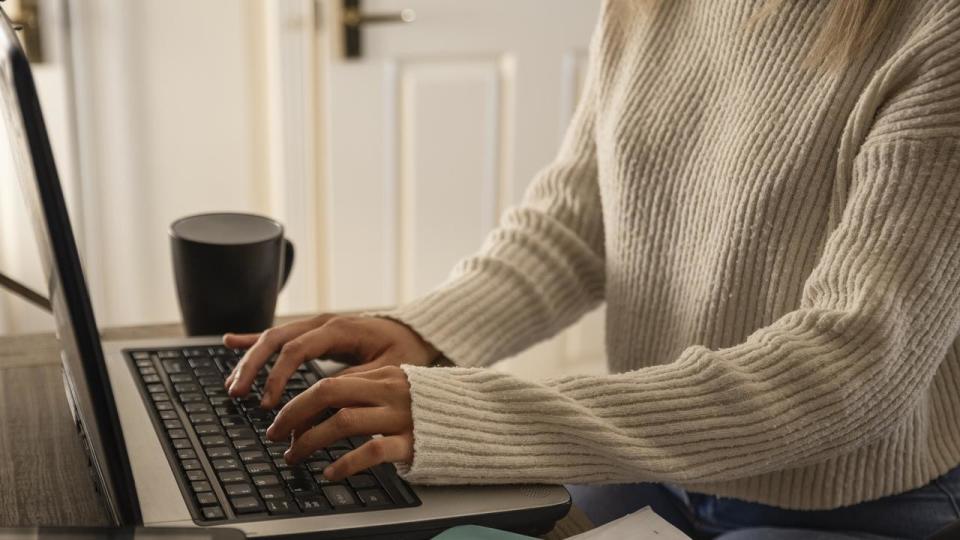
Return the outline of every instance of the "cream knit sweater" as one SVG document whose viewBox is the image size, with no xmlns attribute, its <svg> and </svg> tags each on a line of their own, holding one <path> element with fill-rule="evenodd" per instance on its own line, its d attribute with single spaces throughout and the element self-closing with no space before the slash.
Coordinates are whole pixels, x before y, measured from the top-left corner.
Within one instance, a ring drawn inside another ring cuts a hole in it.
<svg viewBox="0 0 960 540">
<path fill-rule="evenodd" d="M 415 456 L 405 478 L 418 483 L 580 483 L 669 482 L 696 491 L 797 509 L 820 509 L 847 505 L 919 487 L 960 463 L 960 85 L 960 0 L 910 0 L 865 60 L 833 74 L 800 66 L 825 18 L 827 1 L 790 0 L 752 30 L 746 22 L 764 0 L 667 0 L 653 22 L 634 0 L 606 2 L 591 49 L 591 71 L 581 103 L 556 160 L 537 176 L 521 205 L 507 214 L 479 254 L 461 263 L 448 282 L 430 294 L 388 314 L 410 325 L 462 368 L 406 368 L 413 397 Z M 537 383 L 483 368 L 559 331 L 605 300 L 610 375 L 568 377 Z"/>
</svg>

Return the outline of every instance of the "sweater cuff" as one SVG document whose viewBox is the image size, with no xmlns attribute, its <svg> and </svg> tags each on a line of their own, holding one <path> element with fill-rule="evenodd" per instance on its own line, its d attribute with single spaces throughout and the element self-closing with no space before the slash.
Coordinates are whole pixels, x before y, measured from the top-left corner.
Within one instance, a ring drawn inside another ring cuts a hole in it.
<svg viewBox="0 0 960 540">
<path fill-rule="evenodd" d="M 543 455 L 529 448 L 530 437 L 536 430 L 536 418 L 527 418 L 498 408 L 497 398 L 508 397 L 490 388 L 507 382 L 498 371 L 480 368 L 430 368 L 402 365 L 410 385 L 414 434 L 414 456 L 411 464 L 397 464 L 398 474 L 409 482 L 423 484 L 502 484 L 542 482 L 563 477 L 564 473 L 553 464 L 543 462 Z M 438 398 L 438 394 L 456 392 L 461 398 L 455 403 Z M 563 452 L 555 448 L 552 452 Z"/>
<path fill-rule="evenodd" d="M 537 302 L 519 302 L 512 287 L 503 287 L 503 281 L 509 281 L 508 277 L 488 272 L 469 272 L 456 278 L 430 293 L 392 310 L 373 313 L 369 315 L 394 319 L 408 326 L 458 366 L 471 367 L 487 366 L 522 349 L 542 317 L 536 313 Z"/>
</svg>

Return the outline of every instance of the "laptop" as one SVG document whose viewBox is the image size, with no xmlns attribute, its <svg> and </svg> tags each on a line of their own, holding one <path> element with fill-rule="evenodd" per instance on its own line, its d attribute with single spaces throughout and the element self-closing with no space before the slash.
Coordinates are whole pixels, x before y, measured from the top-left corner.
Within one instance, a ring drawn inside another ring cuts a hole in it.
<svg viewBox="0 0 960 540">
<path fill-rule="evenodd" d="M 223 380 L 245 351 L 225 349 L 217 336 L 146 341 L 101 342 L 28 62 L 4 13 L 0 22 L 0 100 L 22 191 L 31 213 L 47 281 L 60 344 L 65 389 L 77 429 L 105 503 L 118 526 L 232 527 L 252 537 L 287 536 L 317 538 L 427 538 L 454 525 L 475 524 L 528 533 L 545 532 L 569 510 L 570 497 L 561 486 L 414 486 L 402 481 L 391 464 L 380 465 L 339 483 L 329 483 L 319 474 L 325 465 L 367 440 L 361 437 L 338 442 L 314 454 L 306 463 L 290 468 L 282 461 L 283 446 L 268 442 L 263 434 L 276 412 L 258 409 L 256 398 L 230 399 L 223 390 Z M 314 360 L 301 367 L 286 388 L 288 400 L 338 367 L 328 360 Z"/>
</svg>

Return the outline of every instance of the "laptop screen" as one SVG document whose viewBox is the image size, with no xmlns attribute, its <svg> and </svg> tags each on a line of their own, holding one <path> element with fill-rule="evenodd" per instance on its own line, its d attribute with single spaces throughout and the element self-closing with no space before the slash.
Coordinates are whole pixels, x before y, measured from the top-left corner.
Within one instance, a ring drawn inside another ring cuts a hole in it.
<svg viewBox="0 0 960 540">
<path fill-rule="evenodd" d="M 60 343 L 66 392 L 80 434 L 91 457 L 109 507 L 117 524 L 139 524 L 141 520 L 133 479 L 112 394 L 99 336 L 60 184 L 29 65 L 6 15 L 2 13 L 0 21 L 0 105 L 20 186 L 33 222 Z"/>
</svg>

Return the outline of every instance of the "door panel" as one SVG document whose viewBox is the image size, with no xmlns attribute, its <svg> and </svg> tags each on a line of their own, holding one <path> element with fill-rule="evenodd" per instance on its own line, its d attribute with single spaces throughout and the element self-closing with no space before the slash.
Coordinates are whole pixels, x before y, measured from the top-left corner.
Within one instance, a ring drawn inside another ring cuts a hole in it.
<svg viewBox="0 0 960 540">
<path fill-rule="evenodd" d="M 332 309 L 358 309 L 403 303 L 441 284 L 457 261 L 476 251 L 506 208 L 519 202 L 532 177 L 553 158 L 580 93 L 586 62 L 586 49 L 599 7 L 599 0 L 490 0 L 482 2 L 439 0 L 364 0 L 363 11 L 374 13 L 397 13 L 405 7 L 416 11 L 416 22 L 368 25 L 362 27 L 362 57 L 350 60 L 343 58 L 335 28 L 329 28 L 324 80 L 326 160 L 326 297 Z M 602 315 L 593 315 L 592 321 L 527 353 L 524 358 L 541 366 L 574 365 L 583 357 L 602 362 Z M 331 1 L 324 20 L 336 23 L 340 15 Z"/>
<path fill-rule="evenodd" d="M 499 62 L 495 60 L 452 60 L 420 62 L 400 66 L 400 124 L 399 128 L 401 205 L 400 272 L 402 298 L 410 298 L 428 292 L 442 282 L 457 261 L 469 255 L 482 241 L 495 222 L 497 215 L 497 196 L 501 173 L 499 149 L 506 141 L 502 130 L 503 104 L 500 88 L 503 83 Z"/>
</svg>

